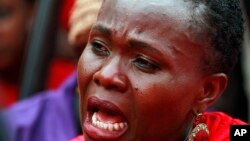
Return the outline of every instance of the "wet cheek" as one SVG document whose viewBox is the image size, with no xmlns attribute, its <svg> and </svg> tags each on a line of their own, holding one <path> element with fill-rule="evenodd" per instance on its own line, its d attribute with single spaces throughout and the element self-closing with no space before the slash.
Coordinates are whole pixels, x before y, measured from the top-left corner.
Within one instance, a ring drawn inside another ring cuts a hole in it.
<svg viewBox="0 0 250 141">
<path fill-rule="evenodd" d="M 101 64 L 100 60 L 96 58 L 96 56 L 87 49 L 89 48 L 86 48 L 86 49 L 81 56 L 78 63 L 77 74 L 78 72 L 78 84 L 80 95 L 80 103 L 81 119 L 81 123 L 85 118 L 86 120 L 86 116 L 87 106 L 86 107 L 87 101 L 86 101 L 87 96 L 86 94 L 89 89 L 89 86 L 94 83 L 92 79 L 94 74 L 98 69 Z"/>
<path fill-rule="evenodd" d="M 170 124 L 174 122 L 178 113 L 181 113 L 181 110 L 177 108 L 178 107 L 178 97 L 176 97 L 176 93 L 170 89 L 172 86 L 172 84 L 169 84 L 169 86 L 165 85 L 161 85 L 160 82 L 154 83 L 148 83 L 148 85 L 139 85 L 143 83 L 141 83 L 134 87 L 137 93 L 136 97 L 136 101 L 138 114 L 138 118 L 142 120 L 139 121 L 144 121 L 140 124 L 142 128 L 157 129 L 167 130 L 165 128 L 165 127 L 169 127 L 174 128 L 174 125 Z M 154 130 L 149 130 L 149 132 L 154 132 Z M 161 134 L 158 130 L 158 133 Z M 144 124 L 147 123 L 149 124 Z"/>
<path fill-rule="evenodd" d="M 87 50 L 88 51 L 84 51 L 80 58 L 79 62 L 78 63 L 78 81 L 79 89 L 82 95 L 87 89 L 87 88 L 92 81 L 93 76 L 100 66 L 101 64 L 101 60 L 99 59 L 92 53 Z"/>
</svg>

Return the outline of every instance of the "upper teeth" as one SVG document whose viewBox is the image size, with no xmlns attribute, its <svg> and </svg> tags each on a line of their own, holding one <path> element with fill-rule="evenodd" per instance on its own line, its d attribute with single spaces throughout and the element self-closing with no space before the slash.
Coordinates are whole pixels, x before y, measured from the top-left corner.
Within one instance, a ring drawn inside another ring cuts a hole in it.
<svg viewBox="0 0 250 141">
<path fill-rule="evenodd" d="M 105 123 L 101 121 L 100 122 L 97 118 L 96 112 L 95 112 L 92 117 L 92 124 L 99 128 L 111 131 L 116 131 L 124 129 L 127 125 L 127 124 L 126 122 L 112 123 Z"/>
</svg>

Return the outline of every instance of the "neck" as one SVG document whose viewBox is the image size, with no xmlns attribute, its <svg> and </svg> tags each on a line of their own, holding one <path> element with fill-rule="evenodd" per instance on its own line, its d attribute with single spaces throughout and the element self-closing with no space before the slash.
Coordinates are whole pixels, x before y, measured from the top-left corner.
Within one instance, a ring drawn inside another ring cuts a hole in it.
<svg viewBox="0 0 250 141">
<path fill-rule="evenodd" d="M 184 128 L 179 131 L 183 131 L 180 133 L 182 133 L 180 137 L 179 135 L 179 138 L 174 139 L 180 141 L 188 141 L 189 139 L 189 137 L 192 131 L 193 125 L 193 114 L 191 113 L 190 115 L 192 116 L 188 116 L 186 122 L 184 122 L 185 126 L 183 126 Z"/>
</svg>

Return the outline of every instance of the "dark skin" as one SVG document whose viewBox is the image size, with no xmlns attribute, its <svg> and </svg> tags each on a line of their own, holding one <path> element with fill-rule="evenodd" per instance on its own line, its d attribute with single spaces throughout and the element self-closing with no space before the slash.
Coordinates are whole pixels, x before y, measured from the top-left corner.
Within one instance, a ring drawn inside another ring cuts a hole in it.
<svg viewBox="0 0 250 141">
<path fill-rule="evenodd" d="M 128 141 L 172 141 L 185 140 L 192 126 L 193 119 L 196 113 L 204 112 L 206 108 L 214 102 L 225 89 L 227 82 L 227 76 L 223 73 L 212 74 L 206 73 L 202 70 L 202 60 L 207 52 L 198 41 L 196 42 L 189 33 L 186 22 L 190 20 L 192 11 L 191 4 L 182 0 L 172 0 L 165 2 L 154 0 L 154 2 L 144 1 L 131 1 L 123 0 L 117 1 L 110 0 L 105 1 L 97 21 L 94 25 L 90 34 L 89 41 L 79 61 L 78 70 L 78 79 L 80 95 L 81 120 L 85 138 L 88 141 L 103 141 L 107 140 Z M 116 123 L 120 122 L 128 124 L 127 126 L 117 131 L 112 131 L 100 128 L 94 125 L 91 119 L 96 112 L 97 119 L 103 123 Z M 98 104 L 93 104 L 96 99 Z M 109 108 L 113 106 L 119 109 Z M 203 42 L 204 47 L 208 45 Z"/>
<path fill-rule="evenodd" d="M 30 24 L 33 11 L 33 5 L 25 1 L 27 0 L 1 0 L 0 3 L 0 57 L 0 68 L 1 78 L 7 77 L 5 81 L 17 81 L 23 55 L 26 43 L 26 39 Z"/>
<path fill-rule="evenodd" d="M 12 101 L 17 98 L 17 93 L 19 88 L 20 82 L 20 77 L 24 52 L 26 45 L 27 39 L 27 35 L 31 27 L 31 22 L 35 5 L 25 0 L 0 0 L 0 105 L 2 101 L 4 103 L 7 101 Z M 14 95 L 6 95 L 10 93 Z M 9 105 L 3 104 L 7 107 Z M 10 104 L 12 103 L 6 102 Z"/>
</svg>

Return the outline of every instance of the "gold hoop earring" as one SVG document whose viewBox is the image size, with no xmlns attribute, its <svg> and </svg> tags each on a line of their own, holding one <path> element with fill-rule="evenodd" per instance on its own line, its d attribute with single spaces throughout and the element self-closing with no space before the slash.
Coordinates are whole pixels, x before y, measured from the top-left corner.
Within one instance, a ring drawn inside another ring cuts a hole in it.
<svg viewBox="0 0 250 141">
<path fill-rule="evenodd" d="M 209 130 L 206 124 L 205 123 L 206 119 L 204 115 L 202 113 L 198 113 L 200 114 L 197 114 L 193 124 L 193 128 L 190 135 L 189 136 L 189 140 L 187 141 L 208 141 L 209 139 Z"/>
</svg>

